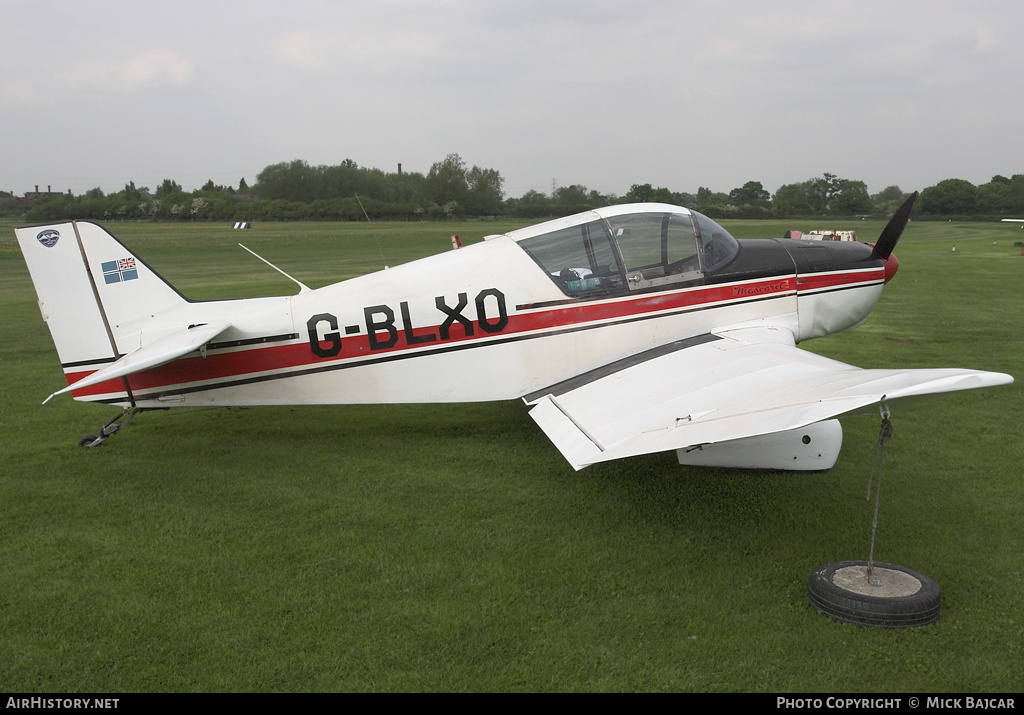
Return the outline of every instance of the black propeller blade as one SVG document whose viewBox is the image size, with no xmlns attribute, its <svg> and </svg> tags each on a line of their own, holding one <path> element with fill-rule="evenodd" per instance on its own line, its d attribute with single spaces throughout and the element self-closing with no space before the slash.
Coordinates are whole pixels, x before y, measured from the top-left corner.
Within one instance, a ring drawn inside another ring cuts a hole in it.
<svg viewBox="0 0 1024 715">
<path fill-rule="evenodd" d="M 902 234 L 909 219 L 912 208 L 918 196 L 918 192 L 914 191 L 897 210 L 880 235 L 878 240 L 874 245 L 875 252 L 884 260 L 888 259 Z"/>
</svg>

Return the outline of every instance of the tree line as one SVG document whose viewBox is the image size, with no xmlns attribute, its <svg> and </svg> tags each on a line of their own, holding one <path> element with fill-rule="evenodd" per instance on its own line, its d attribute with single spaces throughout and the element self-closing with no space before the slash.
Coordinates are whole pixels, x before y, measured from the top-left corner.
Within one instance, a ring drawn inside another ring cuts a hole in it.
<svg viewBox="0 0 1024 715">
<path fill-rule="evenodd" d="M 362 167 L 349 158 L 337 165 L 312 165 L 302 160 L 273 164 L 260 171 L 251 187 L 241 178 L 237 187 L 215 185 L 212 180 L 191 193 L 169 178 L 153 190 L 130 183 L 121 191 L 105 194 L 98 187 L 78 196 L 69 193 L 42 197 L 27 206 L 11 195 L 0 193 L 0 210 L 7 214 L 23 214 L 28 221 L 41 222 L 66 219 L 223 221 L 318 220 L 446 220 L 476 217 L 542 218 L 560 216 L 616 203 L 661 202 L 692 207 L 715 218 L 757 218 L 889 216 L 908 194 L 895 185 L 871 195 L 864 181 L 845 179 L 831 173 L 779 187 L 773 195 L 758 181 L 750 181 L 724 194 L 701 186 L 694 194 L 646 184 L 633 184 L 625 195 L 603 194 L 579 184 L 552 187 L 549 193 L 532 190 L 517 198 L 505 196 L 504 179 L 497 169 L 468 166 L 461 156 L 453 153 L 433 164 L 427 174 Z M 922 190 L 913 215 L 917 218 L 994 218 L 1024 214 L 1024 173 L 1009 178 L 998 175 L 979 187 L 960 179 L 948 179 Z"/>
</svg>

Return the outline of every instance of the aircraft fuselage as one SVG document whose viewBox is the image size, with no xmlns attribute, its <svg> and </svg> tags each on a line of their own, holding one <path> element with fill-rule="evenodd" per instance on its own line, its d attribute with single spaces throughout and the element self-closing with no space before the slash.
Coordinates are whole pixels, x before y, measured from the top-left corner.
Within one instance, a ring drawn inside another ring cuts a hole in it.
<svg viewBox="0 0 1024 715">
<path fill-rule="evenodd" d="M 610 236 L 612 250 L 593 247 L 595 227 L 583 234 L 590 243 L 570 259 L 543 243 L 547 235 L 587 225 L 579 222 L 567 229 L 555 226 L 546 234 L 532 226 L 526 239 L 514 233 L 290 297 L 233 301 L 181 302 L 153 318 L 120 321 L 113 329 L 121 354 L 183 326 L 228 321 L 233 327 L 199 352 L 125 378 L 129 391 L 119 379 L 72 392 L 76 398 L 145 407 L 161 406 L 477 401 L 518 398 L 611 362 L 728 326 L 772 326 L 790 330 L 799 341 L 854 327 L 863 321 L 879 297 L 886 276 L 883 263 L 866 244 L 716 237 L 731 255 L 708 271 L 715 249 L 698 239 L 694 258 L 677 261 L 683 268 L 669 269 L 668 256 L 637 269 Z M 66 366 L 69 385 L 95 369 L 95 365 Z M 591 266 L 561 265 L 575 259 Z"/>
</svg>

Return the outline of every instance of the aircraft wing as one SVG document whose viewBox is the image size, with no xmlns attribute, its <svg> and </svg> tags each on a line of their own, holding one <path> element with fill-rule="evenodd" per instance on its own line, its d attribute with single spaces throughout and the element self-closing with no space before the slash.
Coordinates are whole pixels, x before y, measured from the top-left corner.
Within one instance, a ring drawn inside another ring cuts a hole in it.
<svg viewBox="0 0 1024 715">
<path fill-rule="evenodd" d="M 164 364 L 196 350 L 231 327 L 230 323 L 194 325 L 181 332 L 170 335 L 123 356 L 111 364 L 68 386 L 52 394 L 44 400 L 44 404 L 57 395 L 94 385 Z"/>
<path fill-rule="evenodd" d="M 889 406 L 931 394 L 1013 383 L 1011 375 L 962 369 L 931 369 L 909 370 L 862 369 L 796 348 L 792 333 L 786 329 L 754 328 L 702 335 L 622 360 L 525 397 L 526 402 L 535 406 L 529 413 L 576 470 L 601 461 L 759 436 L 798 428 L 835 417 L 878 410 L 883 401 Z"/>
</svg>

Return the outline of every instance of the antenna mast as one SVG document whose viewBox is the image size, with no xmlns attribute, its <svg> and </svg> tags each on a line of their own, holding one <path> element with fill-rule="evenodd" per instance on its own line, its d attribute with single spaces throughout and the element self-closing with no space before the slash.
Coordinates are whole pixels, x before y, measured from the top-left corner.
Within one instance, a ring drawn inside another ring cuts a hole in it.
<svg viewBox="0 0 1024 715">
<path fill-rule="evenodd" d="M 355 196 L 372 230 L 385 270 L 387 270 L 388 266 L 382 250 L 374 227 L 370 219 L 357 194 Z"/>
</svg>

